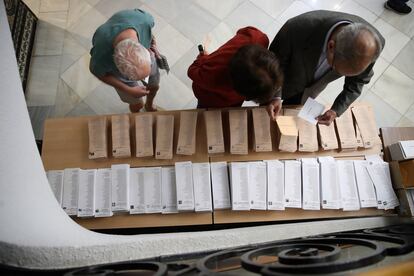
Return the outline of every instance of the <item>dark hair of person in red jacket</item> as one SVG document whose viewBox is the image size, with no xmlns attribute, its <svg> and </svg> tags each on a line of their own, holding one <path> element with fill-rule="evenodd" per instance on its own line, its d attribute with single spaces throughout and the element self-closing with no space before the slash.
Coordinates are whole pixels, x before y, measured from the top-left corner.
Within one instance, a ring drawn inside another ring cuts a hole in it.
<svg viewBox="0 0 414 276">
<path fill-rule="evenodd" d="M 257 44 L 247 45 L 240 48 L 231 59 L 230 62 L 229 67 L 231 79 L 234 89 L 248 100 L 254 101 L 258 103 L 263 104 L 270 102 L 280 90 L 283 83 L 283 73 L 280 67 L 278 60 L 273 52 L 268 51 L 265 47 Z"/>
</svg>

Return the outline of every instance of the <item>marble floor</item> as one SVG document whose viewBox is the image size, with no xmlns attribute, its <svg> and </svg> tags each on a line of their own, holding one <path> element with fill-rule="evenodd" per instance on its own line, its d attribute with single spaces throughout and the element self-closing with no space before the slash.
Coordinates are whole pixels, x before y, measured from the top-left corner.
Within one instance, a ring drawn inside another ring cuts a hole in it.
<svg viewBox="0 0 414 276">
<path fill-rule="evenodd" d="M 286 20 L 301 13 L 317 9 L 325 9 L 352 13 L 360 16 L 375 26 L 386 39 L 386 46 L 374 68 L 375 74 L 370 83 L 364 87 L 363 93 L 359 100 L 368 101 L 374 106 L 378 126 L 414 126 L 414 12 L 407 15 L 398 15 L 383 8 L 383 0 L 202 0 L 24 0 L 27 4 L 40 19 L 36 36 L 26 95 L 27 104 L 36 138 L 42 139 L 42 125 L 46 118 L 129 112 L 127 105 L 120 101 L 114 89 L 102 83 L 91 74 L 88 69 L 91 38 L 96 28 L 110 17 L 114 12 L 129 8 L 141 8 L 151 13 L 155 19 L 154 33 L 161 52 L 168 57 L 171 70 L 169 74 L 162 73 L 161 86 L 155 102 L 161 109 L 187 109 L 196 107 L 196 102 L 191 89 L 191 82 L 185 73 L 197 54 L 197 45 L 206 41 L 210 42 L 208 50 L 213 51 L 233 36 L 237 29 L 249 25 L 256 26 L 267 34 L 271 41 Z M 321 102 L 330 104 L 342 88 L 343 79 L 339 79 L 329 85 L 317 99 Z M 414 0 L 409 0 L 409 5 L 414 8 Z"/>
</svg>

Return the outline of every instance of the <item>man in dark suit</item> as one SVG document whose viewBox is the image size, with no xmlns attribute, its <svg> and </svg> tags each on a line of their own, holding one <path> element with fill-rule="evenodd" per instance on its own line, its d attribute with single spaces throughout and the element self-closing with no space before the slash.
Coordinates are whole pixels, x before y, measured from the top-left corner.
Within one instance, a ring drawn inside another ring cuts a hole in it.
<svg viewBox="0 0 414 276">
<path fill-rule="evenodd" d="M 335 118 L 340 116 L 360 95 L 364 84 L 368 83 L 374 73 L 372 69 L 375 62 L 382 50 L 385 43 L 384 39 L 376 29 L 363 19 L 354 15 L 337 12 L 319 10 L 302 14 L 287 21 L 278 33 L 270 45 L 269 50 L 275 53 L 279 60 L 285 76 L 284 85 L 282 91 L 283 104 L 303 104 L 308 97 L 315 98 L 329 83 L 340 77 L 345 76 L 343 91 L 337 96 L 331 108 L 318 118 L 319 123 L 329 125 Z M 274 99 L 268 110 L 271 117 L 276 118 L 281 106 L 281 99 Z"/>
</svg>

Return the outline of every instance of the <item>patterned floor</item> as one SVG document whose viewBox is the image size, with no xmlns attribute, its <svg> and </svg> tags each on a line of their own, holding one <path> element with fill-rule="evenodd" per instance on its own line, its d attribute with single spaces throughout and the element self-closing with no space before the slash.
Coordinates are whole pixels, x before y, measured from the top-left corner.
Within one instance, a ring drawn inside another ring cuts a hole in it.
<svg viewBox="0 0 414 276">
<path fill-rule="evenodd" d="M 128 106 L 120 101 L 114 89 L 102 83 L 91 74 L 88 69 L 91 38 L 96 28 L 118 10 L 137 7 L 150 12 L 154 17 L 156 22 L 154 32 L 161 52 L 167 56 L 171 67 L 170 75 L 162 74 L 160 90 L 154 102 L 163 109 L 184 109 L 193 108 L 197 105 L 191 89 L 191 83 L 186 74 L 187 69 L 197 55 L 197 44 L 210 40 L 210 46 L 208 50 L 212 51 L 232 37 L 237 29 L 249 25 L 255 26 L 267 33 L 271 41 L 286 20 L 301 13 L 317 9 L 326 9 L 347 12 L 361 16 L 376 27 L 386 39 L 386 46 L 374 68 L 375 74 L 370 83 L 366 85 L 360 99 L 371 103 L 375 109 L 378 126 L 414 126 L 414 12 L 408 15 L 401 16 L 384 9 L 382 0 L 232 0 L 35 0 L 24 0 L 39 18 L 34 51 L 28 83 L 26 98 L 36 138 L 42 139 L 42 127 L 44 118 L 129 112 Z M 331 83 L 317 99 L 324 103 L 331 103 L 342 88 L 343 78 Z M 414 0 L 410 0 L 408 4 L 414 8 Z"/>
</svg>

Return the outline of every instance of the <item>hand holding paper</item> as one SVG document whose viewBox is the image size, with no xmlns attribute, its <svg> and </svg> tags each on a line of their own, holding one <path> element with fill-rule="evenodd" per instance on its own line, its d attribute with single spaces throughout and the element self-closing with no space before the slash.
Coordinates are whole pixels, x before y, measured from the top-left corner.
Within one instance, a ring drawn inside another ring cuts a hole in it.
<svg viewBox="0 0 414 276">
<path fill-rule="evenodd" d="M 316 118 L 320 116 L 323 112 L 325 110 L 325 106 L 321 104 L 315 100 L 309 97 L 297 116 L 309 122 L 314 125 L 318 122 Z"/>
<path fill-rule="evenodd" d="M 322 115 L 317 117 L 319 125 L 320 124 L 326 125 L 328 126 L 334 121 L 337 116 L 336 112 L 332 110 L 328 110 Z"/>
</svg>

